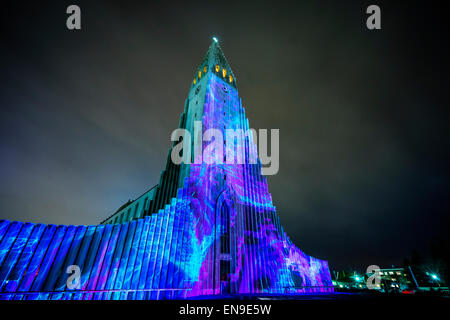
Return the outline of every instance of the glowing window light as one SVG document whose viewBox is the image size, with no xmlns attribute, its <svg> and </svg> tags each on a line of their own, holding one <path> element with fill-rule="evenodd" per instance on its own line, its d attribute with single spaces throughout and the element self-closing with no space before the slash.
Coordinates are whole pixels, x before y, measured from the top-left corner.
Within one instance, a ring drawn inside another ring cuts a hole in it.
<svg viewBox="0 0 450 320">
<path fill-rule="evenodd" d="M 194 86 L 196 83 L 196 79 L 193 80 Z"/>
<path fill-rule="evenodd" d="M 215 67 L 216 72 L 219 72 L 220 71 L 220 67 L 221 66 L 217 65 Z"/>
<path fill-rule="evenodd" d="M 207 65 L 206 67 L 205 65 L 203 71 L 206 75 L 208 69 Z"/>
<path fill-rule="evenodd" d="M 225 79 L 227 72 L 225 68 L 222 70 L 223 76 Z"/>
<path fill-rule="evenodd" d="M 229 82 L 232 83 L 233 82 L 233 78 L 230 74 L 229 78 Z"/>
<path fill-rule="evenodd" d="M 218 43 L 218 39 L 215 37 L 213 37 L 213 40 L 217 43 Z"/>
<path fill-rule="evenodd" d="M 201 78 L 202 74 L 202 72 L 200 70 L 198 73 L 198 77 Z"/>
</svg>

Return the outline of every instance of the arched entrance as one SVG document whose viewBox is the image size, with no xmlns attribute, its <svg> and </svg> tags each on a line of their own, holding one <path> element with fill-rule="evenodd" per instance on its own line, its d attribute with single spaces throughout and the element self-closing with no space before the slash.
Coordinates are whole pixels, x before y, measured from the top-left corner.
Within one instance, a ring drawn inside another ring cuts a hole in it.
<svg viewBox="0 0 450 320">
<path fill-rule="evenodd" d="M 236 205 L 235 204 L 235 198 L 232 191 L 225 189 L 219 195 L 216 202 L 215 213 L 215 246 L 214 250 L 215 254 L 214 261 L 215 270 L 214 275 L 214 294 L 229 294 L 233 293 L 230 281 L 230 274 L 234 271 L 233 262 L 234 253 L 233 249 L 235 245 L 234 236 L 235 238 L 234 224 L 231 220 L 234 218 Z"/>
</svg>

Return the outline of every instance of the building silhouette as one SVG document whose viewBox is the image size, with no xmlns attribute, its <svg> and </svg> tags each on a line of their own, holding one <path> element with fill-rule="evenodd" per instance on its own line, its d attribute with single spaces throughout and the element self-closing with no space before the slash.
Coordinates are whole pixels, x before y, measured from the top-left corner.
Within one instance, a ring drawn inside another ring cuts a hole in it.
<svg viewBox="0 0 450 320">
<path fill-rule="evenodd" d="M 249 124 L 237 90 L 236 78 L 215 38 L 196 72 L 179 123 L 179 128 L 191 133 L 191 140 L 185 135 L 174 140 L 168 154 L 166 166 L 157 185 L 135 200 L 127 203 L 102 223 L 95 226 L 61 226 L 4 221 L 0 221 L 0 299 L 175 299 L 208 295 L 259 294 L 301 294 L 309 292 L 333 292 L 328 262 L 307 255 L 294 245 L 282 228 L 269 192 L 266 179 L 261 173 L 261 166 L 252 134 L 248 134 Z M 224 155 L 215 150 L 207 153 L 211 141 L 200 140 L 208 129 L 217 129 L 225 138 L 227 129 L 245 133 L 223 141 Z M 172 155 L 175 151 L 185 159 L 182 163 L 174 163 Z M 235 162 L 230 160 L 227 148 L 235 151 Z M 80 277 L 70 271 L 72 265 L 79 269 Z"/>
</svg>

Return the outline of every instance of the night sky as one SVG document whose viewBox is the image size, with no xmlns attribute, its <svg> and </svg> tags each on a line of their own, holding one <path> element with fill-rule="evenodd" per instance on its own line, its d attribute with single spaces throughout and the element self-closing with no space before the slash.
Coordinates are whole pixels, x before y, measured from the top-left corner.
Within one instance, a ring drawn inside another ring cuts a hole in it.
<svg viewBox="0 0 450 320">
<path fill-rule="evenodd" d="M 60 224 L 97 224 L 129 199 L 134 199 L 158 182 L 167 157 L 171 133 L 177 126 L 194 73 L 207 51 L 212 36 L 217 36 L 236 77 L 239 91 L 252 128 L 280 128 L 280 172 L 268 178 L 269 186 L 283 226 L 296 245 L 309 254 L 329 261 L 332 268 L 356 267 L 364 269 L 371 264 L 386 266 L 400 263 L 414 248 L 426 253 L 430 241 L 440 238 L 448 241 L 450 203 L 448 69 L 448 36 L 443 32 L 446 25 L 443 9 L 437 4 L 375 1 L 367 2 L 317 1 L 256 3 L 227 1 L 199 3 L 191 2 L 153 5 L 143 1 L 5 1 L 1 7 L 0 80 L 0 219 Z M 69 31 L 66 27 L 66 6 L 77 3 L 82 9 L 82 31 Z M 382 30 L 370 31 L 365 27 L 368 4 L 379 4 L 382 11 Z"/>
</svg>

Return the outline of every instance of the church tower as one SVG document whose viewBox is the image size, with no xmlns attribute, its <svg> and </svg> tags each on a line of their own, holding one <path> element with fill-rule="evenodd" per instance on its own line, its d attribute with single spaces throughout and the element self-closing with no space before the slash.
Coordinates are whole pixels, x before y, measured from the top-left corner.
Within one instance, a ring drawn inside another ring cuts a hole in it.
<svg viewBox="0 0 450 320">
<path fill-rule="evenodd" d="M 101 224 L 96 226 L 64 226 L 24 224 L 19 222 L 0 221 L 0 292 L 6 298 L 47 299 L 175 299 L 208 295 L 261 294 L 301 294 L 307 292 L 333 292 L 328 262 L 307 255 L 295 246 L 283 230 L 269 191 L 266 178 L 261 173 L 261 165 L 236 84 L 236 78 L 215 37 L 204 59 L 195 72 L 179 123 L 179 129 L 189 132 L 192 139 L 185 135 L 174 140 L 168 154 L 166 166 L 157 185 L 132 202 L 126 204 Z M 79 289 L 67 288 L 68 275 L 62 272 L 72 265 L 80 266 L 81 281 Z M 182 143 L 183 162 L 177 164 L 173 159 L 173 151 Z"/>
</svg>

